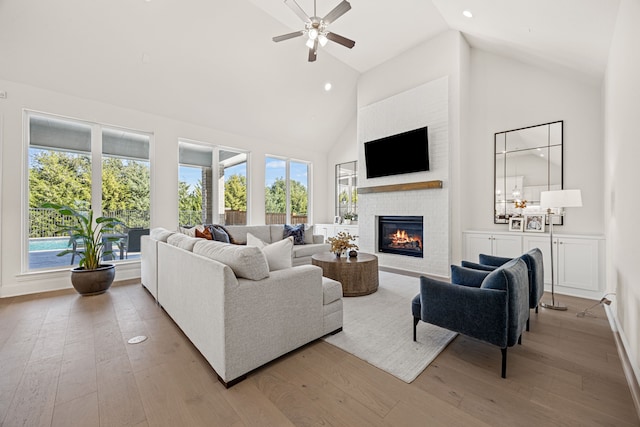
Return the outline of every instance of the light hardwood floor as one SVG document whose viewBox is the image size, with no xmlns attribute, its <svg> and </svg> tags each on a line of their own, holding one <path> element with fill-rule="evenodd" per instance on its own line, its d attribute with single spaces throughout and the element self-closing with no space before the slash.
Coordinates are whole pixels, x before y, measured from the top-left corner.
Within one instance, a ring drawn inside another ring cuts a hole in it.
<svg viewBox="0 0 640 427">
<path fill-rule="evenodd" d="M 305 426 L 309 425 L 338 426 L 640 426 L 623 372 L 609 324 L 601 306 L 594 309 L 597 317 L 576 318 L 576 313 L 593 302 L 569 297 L 560 298 L 571 307 L 567 313 L 541 309 L 531 320 L 531 331 L 524 334 L 522 345 L 509 349 L 507 379 L 500 379 L 500 352 L 497 348 L 459 335 L 412 384 L 408 384 L 322 341 L 314 342 L 251 373 L 246 380 L 227 390 L 217 380 L 211 368 L 140 284 L 113 286 L 106 294 L 84 298 L 69 290 L 0 300 L 0 422 L 2 426 Z M 129 338 L 145 334 L 149 340 L 137 345 L 126 344 Z M 410 306 L 407 310 L 407 335 L 412 333 Z"/>
</svg>

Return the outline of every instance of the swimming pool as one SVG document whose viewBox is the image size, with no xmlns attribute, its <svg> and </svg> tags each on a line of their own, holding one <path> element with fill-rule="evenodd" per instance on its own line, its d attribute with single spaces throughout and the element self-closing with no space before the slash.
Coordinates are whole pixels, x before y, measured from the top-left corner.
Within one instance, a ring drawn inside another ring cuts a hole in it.
<svg viewBox="0 0 640 427">
<path fill-rule="evenodd" d="M 52 250 L 60 251 L 68 248 L 67 244 L 69 241 L 69 237 L 63 237 L 59 238 L 39 238 L 29 239 L 29 252 L 40 251 L 54 251 Z"/>
</svg>

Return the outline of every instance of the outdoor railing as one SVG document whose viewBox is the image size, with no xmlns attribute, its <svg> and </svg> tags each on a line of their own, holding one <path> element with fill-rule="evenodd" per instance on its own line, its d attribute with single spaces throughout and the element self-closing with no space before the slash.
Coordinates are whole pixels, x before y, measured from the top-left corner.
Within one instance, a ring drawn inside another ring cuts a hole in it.
<svg viewBox="0 0 640 427">
<path fill-rule="evenodd" d="M 29 238 L 57 237 L 64 236 L 69 236 L 64 232 L 62 233 L 58 232 L 61 226 L 74 223 L 73 217 L 60 215 L 56 210 L 43 208 L 29 208 Z M 102 216 L 108 216 L 117 218 L 123 222 L 128 228 L 148 228 L 150 223 L 149 211 L 123 210 L 115 210 L 113 211 L 104 211 Z"/>
<path fill-rule="evenodd" d="M 67 234 L 58 232 L 61 226 L 73 223 L 72 217 L 60 215 L 58 212 L 52 209 L 38 208 L 29 208 L 29 238 L 58 237 L 67 236 Z M 115 210 L 111 211 L 104 211 L 102 216 L 108 216 L 117 218 L 123 222 L 128 228 L 149 228 L 150 220 L 150 215 L 149 211 L 126 210 Z M 181 225 L 193 225 L 202 223 L 202 211 L 179 211 L 179 221 Z M 246 211 L 225 210 L 225 225 L 243 225 L 247 223 Z M 282 213 L 266 213 L 265 218 L 265 224 L 282 224 L 286 223 L 286 214 Z M 298 224 L 307 223 L 308 215 L 292 215 L 291 224 Z"/>
</svg>

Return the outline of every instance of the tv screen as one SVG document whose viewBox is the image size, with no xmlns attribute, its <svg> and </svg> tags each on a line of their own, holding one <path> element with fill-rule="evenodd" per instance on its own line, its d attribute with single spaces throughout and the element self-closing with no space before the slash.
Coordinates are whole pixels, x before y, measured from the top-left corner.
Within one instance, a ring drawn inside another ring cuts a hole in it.
<svg viewBox="0 0 640 427">
<path fill-rule="evenodd" d="M 429 170 L 428 141 L 428 127 L 424 127 L 368 142 L 364 143 L 365 154 L 366 176 L 370 178 L 409 173 Z"/>
</svg>

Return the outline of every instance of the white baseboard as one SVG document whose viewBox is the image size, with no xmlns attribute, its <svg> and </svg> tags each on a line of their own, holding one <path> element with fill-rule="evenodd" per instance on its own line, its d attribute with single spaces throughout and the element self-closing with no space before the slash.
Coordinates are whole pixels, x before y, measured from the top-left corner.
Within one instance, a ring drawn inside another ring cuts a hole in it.
<svg viewBox="0 0 640 427">
<path fill-rule="evenodd" d="M 620 326 L 619 320 L 609 305 L 604 305 L 605 311 L 611 326 L 623 369 L 639 419 L 640 417 L 640 370 L 635 360 L 630 359 L 628 349 L 630 348 L 628 340 Z"/>
</svg>

